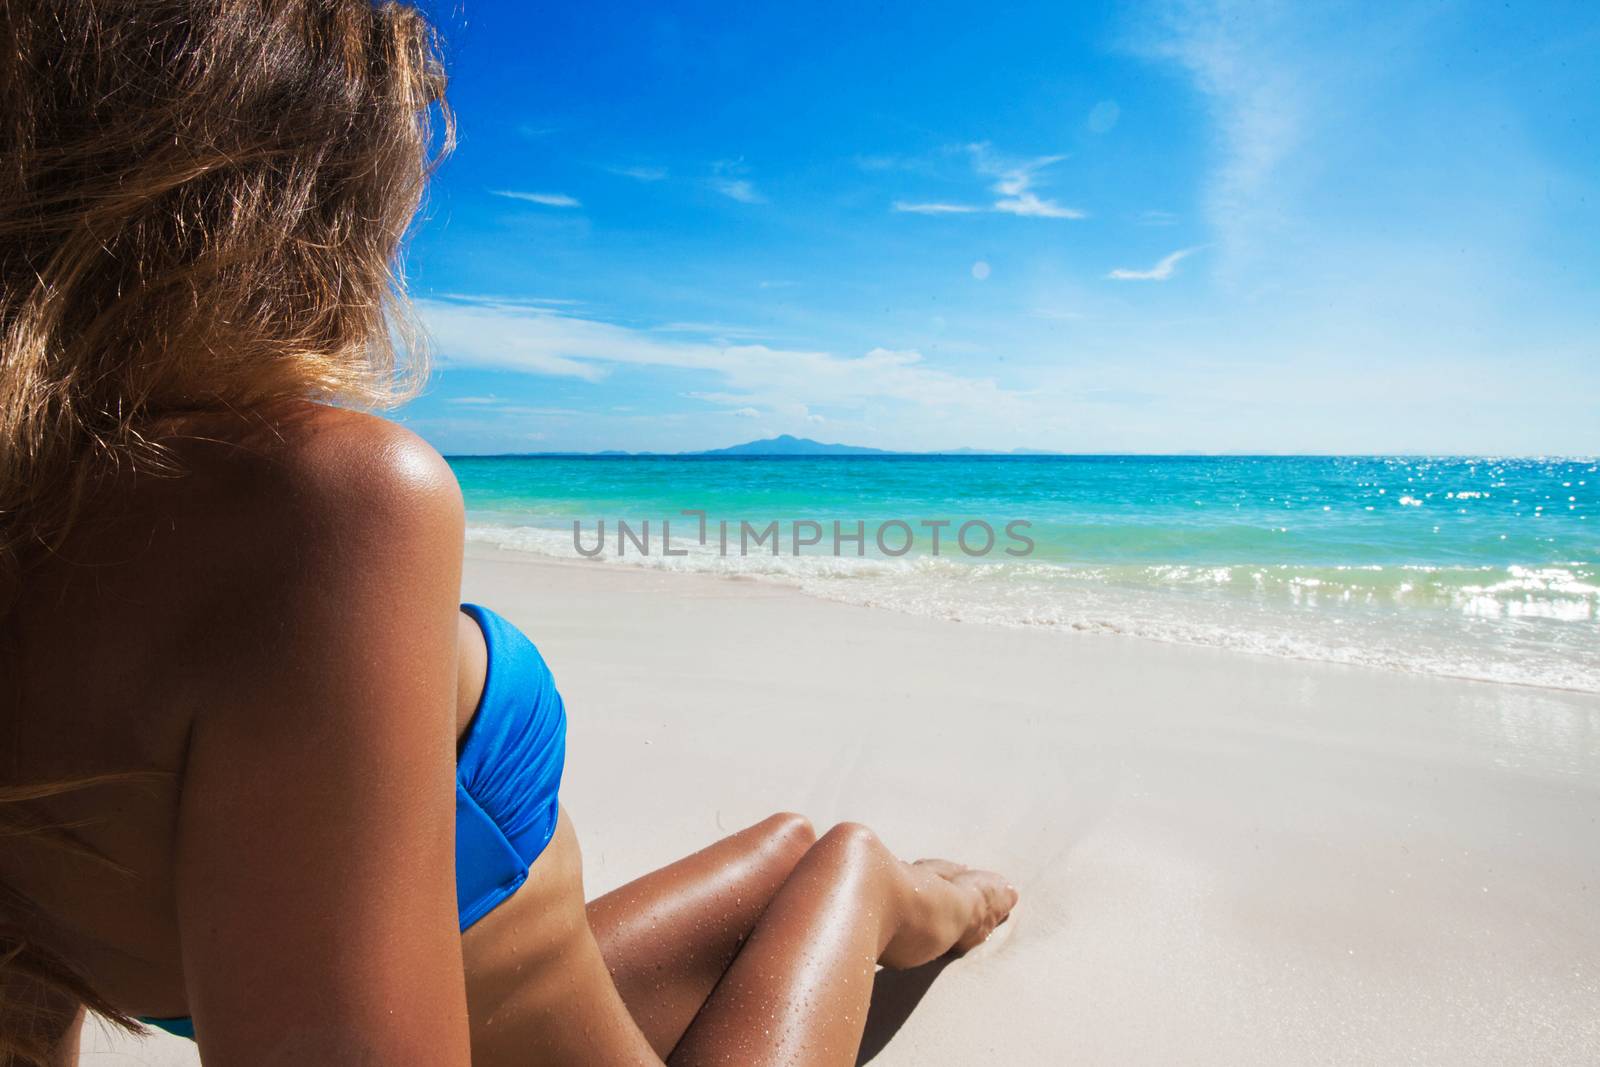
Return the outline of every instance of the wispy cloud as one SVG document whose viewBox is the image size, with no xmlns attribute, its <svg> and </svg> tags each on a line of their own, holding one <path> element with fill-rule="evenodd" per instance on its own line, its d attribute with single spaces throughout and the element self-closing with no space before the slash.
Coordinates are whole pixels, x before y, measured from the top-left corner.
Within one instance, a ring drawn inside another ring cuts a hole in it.
<svg viewBox="0 0 1600 1067">
<path fill-rule="evenodd" d="M 862 170 L 874 172 L 906 168 L 908 164 L 906 157 L 891 155 L 865 155 L 856 157 L 856 163 Z"/>
<path fill-rule="evenodd" d="M 729 340 L 747 340 L 770 337 L 770 331 L 750 327 L 714 322 L 678 321 L 657 325 L 652 328 L 655 332 L 699 335 L 709 339 L 725 342 Z"/>
<path fill-rule="evenodd" d="M 1159 260 L 1154 266 L 1146 270 L 1137 270 L 1125 268 L 1115 268 L 1106 276 L 1111 279 L 1130 281 L 1166 281 L 1174 275 L 1178 263 L 1199 249 L 1190 248 L 1175 251 Z"/>
<path fill-rule="evenodd" d="M 935 201 L 894 200 L 891 208 L 896 212 L 931 215 L 989 213 L 1001 213 L 1024 217 L 1063 219 L 1083 219 L 1087 213 L 1040 196 L 1033 188 L 1041 172 L 1065 158 L 1059 155 L 1017 160 L 1000 156 L 985 142 L 965 146 L 974 170 L 981 176 L 993 179 L 990 189 L 998 198 L 987 204 Z"/>
<path fill-rule="evenodd" d="M 556 193 L 530 192 L 510 190 L 490 190 L 491 195 L 528 202 L 551 207 L 572 208 L 581 207 L 581 202 L 572 196 Z"/>
<path fill-rule="evenodd" d="M 934 215 L 943 214 L 961 214 L 974 213 L 985 209 L 973 205 L 939 202 L 911 202 L 898 200 L 893 203 L 893 210 L 897 212 Z"/>
<path fill-rule="evenodd" d="M 1120 107 L 1116 101 L 1108 99 L 1097 102 L 1091 109 L 1087 117 L 1086 124 L 1090 131 L 1097 134 L 1105 134 L 1115 127 L 1120 117 Z"/>
<path fill-rule="evenodd" d="M 733 411 L 730 413 L 738 417 L 749 418 L 759 418 L 762 414 L 758 409 L 751 407 L 743 407 Z"/>
<path fill-rule="evenodd" d="M 487 395 L 446 397 L 444 402 L 449 405 L 469 407 L 486 415 L 505 416 L 572 417 L 585 415 L 584 411 L 568 408 L 530 405 L 516 402 L 493 394 Z"/>
<path fill-rule="evenodd" d="M 724 196 L 739 202 L 749 204 L 767 203 L 766 197 L 757 191 L 751 182 L 747 179 L 718 177 L 711 180 L 712 188 Z"/>
<path fill-rule="evenodd" d="M 670 176 L 666 167 L 637 165 L 639 166 L 608 166 L 603 168 L 610 173 L 643 182 L 657 182 L 665 180 Z"/>
<path fill-rule="evenodd" d="M 991 190 L 1001 197 L 992 205 L 995 211 L 1027 217 L 1078 219 L 1086 217 L 1084 212 L 1041 197 L 1032 190 L 1038 173 L 1065 159 L 1060 154 L 1025 160 L 1010 160 L 996 155 L 986 142 L 967 146 L 977 172 L 996 178 Z"/>
<path fill-rule="evenodd" d="M 499 306 L 512 306 L 532 308 L 568 308 L 580 305 L 585 302 L 572 298 L 544 297 L 518 297 L 488 296 L 447 291 L 427 294 L 428 297 L 440 301 L 475 303 L 493 303 Z"/>
<path fill-rule="evenodd" d="M 1000 200 L 995 200 L 995 211 L 1043 219 L 1083 219 L 1083 213 L 1075 208 L 1065 208 L 1052 200 L 1046 200 L 1034 191 L 1034 179 L 1039 172 L 1062 161 L 1062 155 L 1044 155 L 1036 160 L 1008 163 L 1002 162 L 989 153 L 989 146 L 975 144 L 970 148 L 979 173 L 990 174 L 995 178 L 994 190 L 1000 195 Z"/>
<path fill-rule="evenodd" d="M 1042 199 L 1032 192 L 1025 191 L 1016 196 L 998 201 L 994 206 L 995 211 L 1026 217 L 1033 217 L 1071 219 L 1081 219 L 1086 217 L 1085 213 L 1078 209 L 1064 207 L 1052 201 Z"/>
<path fill-rule="evenodd" d="M 748 204 L 764 204 L 767 199 L 746 176 L 749 169 L 741 158 L 717 160 L 711 164 L 712 175 L 707 181 L 708 186 L 721 195 L 738 202 Z"/>
<path fill-rule="evenodd" d="M 1274 188 L 1276 175 L 1301 140 L 1309 108 L 1307 96 L 1321 50 L 1297 47 L 1291 21 L 1293 6 L 1258 5 L 1245 11 L 1233 0 L 1159 0 L 1144 22 L 1155 30 L 1141 50 L 1182 68 L 1208 103 L 1222 150 L 1220 164 L 1208 179 L 1204 200 L 1206 214 L 1228 259 L 1246 254 L 1266 229 L 1275 226 L 1282 206 Z"/>
<path fill-rule="evenodd" d="M 782 409 L 798 404 L 856 409 L 877 401 L 903 402 L 921 408 L 991 414 L 996 410 L 1013 410 L 1021 395 L 997 386 L 991 379 L 970 377 L 926 365 L 918 351 L 877 348 L 855 358 L 822 351 L 778 348 L 759 344 L 719 344 L 636 329 L 550 309 L 486 301 L 420 300 L 417 306 L 446 368 L 466 366 L 565 377 L 594 383 L 629 368 L 665 368 L 707 375 L 721 390 L 698 395 L 728 408 Z"/>
</svg>

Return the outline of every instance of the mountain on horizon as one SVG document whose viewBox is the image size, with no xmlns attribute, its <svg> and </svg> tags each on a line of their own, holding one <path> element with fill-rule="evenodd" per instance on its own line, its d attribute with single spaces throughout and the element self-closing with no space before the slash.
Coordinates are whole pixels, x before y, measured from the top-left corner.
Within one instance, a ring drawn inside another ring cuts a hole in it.
<svg viewBox="0 0 1600 1067">
<path fill-rule="evenodd" d="M 726 456 L 748 457 L 821 456 L 902 456 L 953 457 L 1056 456 L 1065 454 L 1056 451 L 1022 448 L 1002 450 L 965 447 L 917 452 L 909 452 L 835 443 L 828 443 L 783 434 L 778 436 L 716 449 L 677 452 L 631 451 L 612 449 L 591 452 L 567 451 L 485 454 L 475 457 L 471 454 L 461 454 L 460 458 L 491 458 L 495 455 L 510 456 L 565 458 L 638 458 Z"/>
<path fill-rule="evenodd" d="M 920 452 L 904 452 L 861 446 L 825 443 L 785 434 L 776 437 L 749 442 L 724 448 L 679 454 L 706 456 L 714 455 L 737 456 L 875 455 L 980 456 L 1044 456 L 1061 454 L 1046 450 L 1020 448 L 1009 450 L 979 449 L 968 447 Z"/>
<path fill-rule="evenodd" d="M 867 447 L 825 443 L 785 434 L 776 437 L 754 441 L 719 449 L 706 450 L 693 454 L 700 455 L 775 456 L 845 455 L 890 454 L 884 450 Z"/>
</svg>

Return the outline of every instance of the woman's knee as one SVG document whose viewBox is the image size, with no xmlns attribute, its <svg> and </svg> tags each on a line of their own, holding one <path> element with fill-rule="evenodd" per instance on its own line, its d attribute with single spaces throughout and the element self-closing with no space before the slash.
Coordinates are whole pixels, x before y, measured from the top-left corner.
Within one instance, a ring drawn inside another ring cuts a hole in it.
<svg viewBox="0 0 1600 1067">
<path fill-rule="evenodd" d="M 765 848 L 784 860 L 792 867 L 818 841 L 811 821 L 804 816 L 790 812 L 782 812 L 770 816 L 755 827 Z"/>
<path fill-rule="evenodd" d="M 842 822 L 834 826 L 816 842 L 815 848 L 827 854 L 858 858 L 880 858 L 890 856 L 889 852 L 873 830 L 863 824 L 854 822 Z"/>
<path fill-rule="evenodd" d="M 816 836 L 812 823 L 807 817 L 793 812 L 780 812 L 772 815 L 758 824 L 768 835 L 780 840 L 799 840 L 808 845 L 815 842 Z"/>
<path fill-rule="evenodd" d="M 803 862 L 809 867 L 833 869 L 858 868 L 883 868 L 898 864 L 893 855 L 870 828 L 861 823 L 845 822 L 837 824 L 819 838 L 809 820 L 795 813 L 777 813 L 748 831 L 759 836 L 761 854 L 771 862 L 762 864 L 765 870 L 781 865 L 787 874 Z"/>
</svg>

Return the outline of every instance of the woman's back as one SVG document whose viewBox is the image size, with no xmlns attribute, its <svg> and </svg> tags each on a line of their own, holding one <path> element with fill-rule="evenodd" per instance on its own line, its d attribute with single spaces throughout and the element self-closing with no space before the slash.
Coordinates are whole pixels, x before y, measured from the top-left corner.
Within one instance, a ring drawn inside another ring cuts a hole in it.
<svg viewBox="0 0 1600 1067">
<path fill-rule="evenodd" d="M 305 403 L 250 417 L 220 415 L 169 424 L 173 477 L 127 472 L 103 479 L 93 489 L 94 511 L 56 550 L 29 561 L 11 608 L 0 621 L 0 735 L 9 739 L 0 787 L 107 780 L 29 803 L 29 819 L 66 828 L 67 835 L 26 836 L 0 855 L 0 881 L 40 905 L 40 945 L 87 973 L 107 1000 L 141 1015 L 183 1014 L 186 1001 L 178 935 L 175 871 L 183 785 L 195 727 L 220 714 L 255 714 L 269 731 L 274 710 L 256 697 L 282 688 L 275 676 L 296 670 L 289 646 L 312 639 L 315 613 L 298 626 L 280 612 L 284 604 L 323 602 L 337 619 L 343 583 L 372 578 L 338 571 L 334 559 L 384 536 L 374 517 L 416 514 L 417 503 L 440 499 L 448 539 L 454 488 L 448 470 L 424 443 L 385 420 Z M 454 699 L 436 707 L 442 723 L 460 714 Z M 246 838 L 260 828 L 242 824 L 236 831 Z"/>
</svg>

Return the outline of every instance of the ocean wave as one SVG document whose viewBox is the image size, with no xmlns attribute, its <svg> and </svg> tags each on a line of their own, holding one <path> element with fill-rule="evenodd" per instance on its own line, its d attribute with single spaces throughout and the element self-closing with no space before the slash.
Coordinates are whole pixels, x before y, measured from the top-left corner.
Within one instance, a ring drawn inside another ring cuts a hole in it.
<svg viewBox="0 0 1600 1067">
<path fill-rule="evenodd" d="M 468 541 L 551 558 L 778 582 L 822 598 L 926 616 L 995 625 L 1123 635 L 1256 653 L 1489 681 L 1600 692 L 1600 566 L 1574 560 L 1565 566 L 1309 565 L 1081 564 L 1025 559 L 993 559 L 719 553 L 714 545 L 689 544 L 676 556 L 607 553 L 588 561 L 576 551 L 570 529 L 475 522 L 468 530 Z"/>
</svg>

